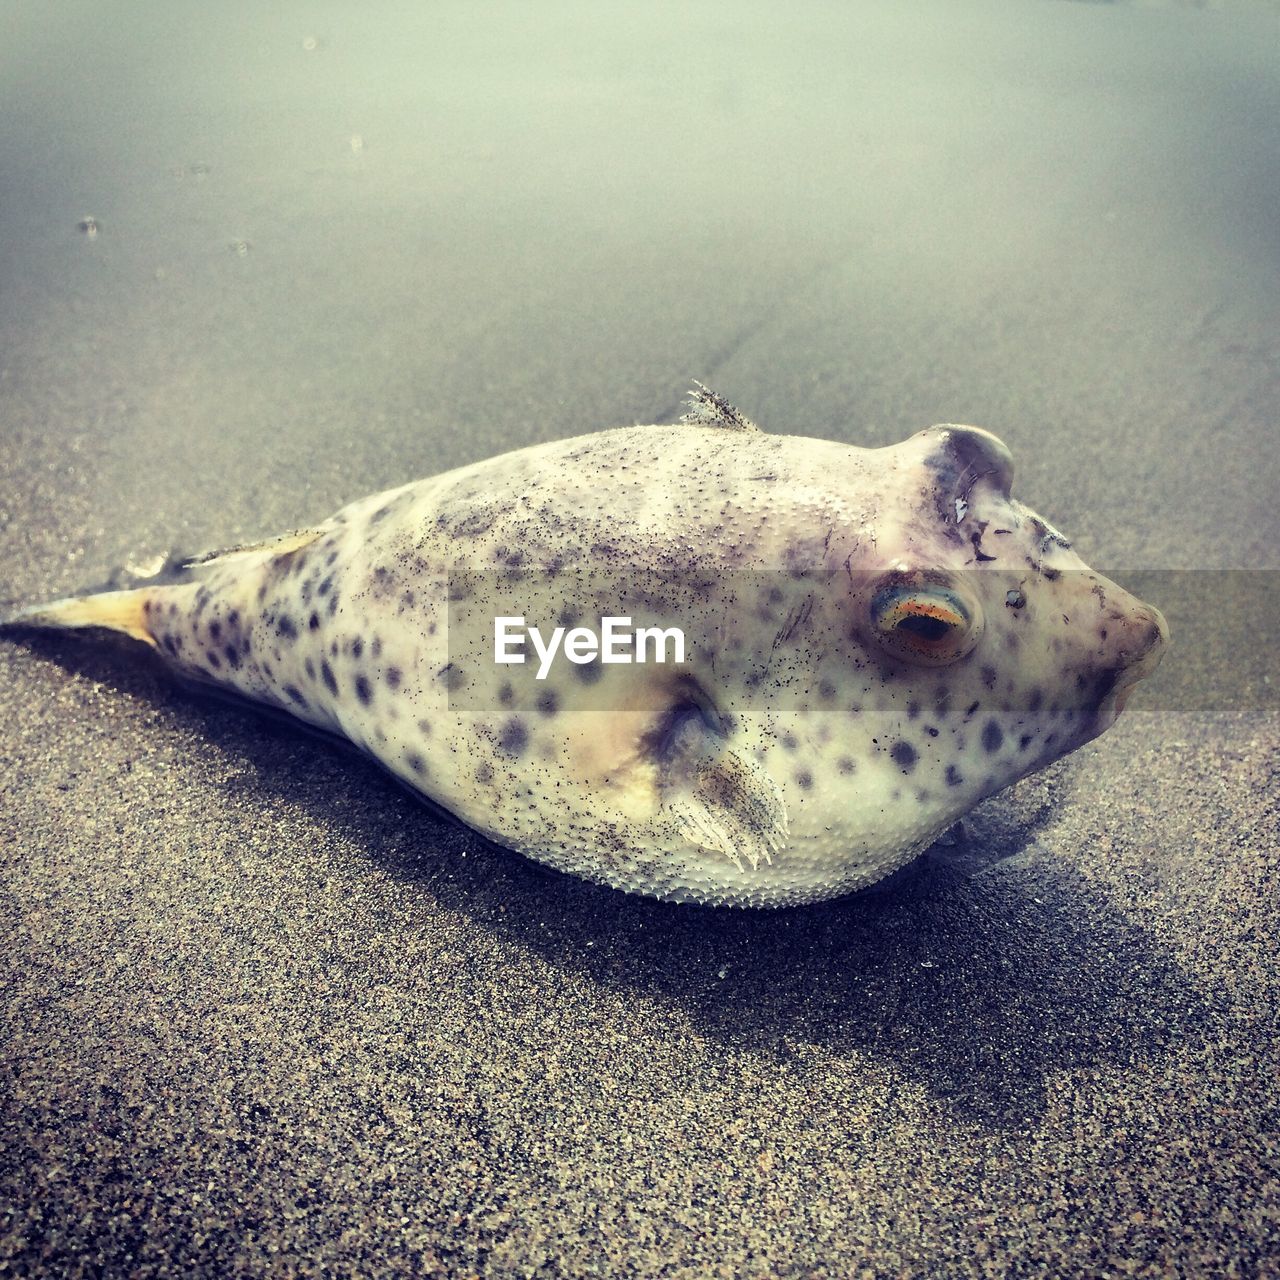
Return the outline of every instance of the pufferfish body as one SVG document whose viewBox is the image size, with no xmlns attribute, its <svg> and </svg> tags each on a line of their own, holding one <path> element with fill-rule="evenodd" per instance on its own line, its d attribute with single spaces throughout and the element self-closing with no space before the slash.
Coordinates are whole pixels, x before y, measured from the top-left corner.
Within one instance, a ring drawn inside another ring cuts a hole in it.
<svg viewBox="0 0 1280 1280">
<path fill-rule="evenodd" d="M 315 528 L 186 562 L 170 580 L 24 610 L 8 626 L 113 628 L 152 646 L 182 676 L 216 685 L 348 738 L 408 784 L 492 840 L 588 880 L 664 899 L 745 906 L 779 906 L 827 899 L 870 885 L 913 858 L 977 802 L 1094 738 L 1113 722 L 1133 686 L 1156 666 L 1168 637 L 1162 616 L 1083 564 L 1060 533 L 1011 497 L 1012 458 L 997 437 L 971 426 L 936 425 L 893 447 L 873 449 L 762 431 L 701 385 L 681 423 L 617 429 L 523 449 L 355 502 Z"/>
</svg>

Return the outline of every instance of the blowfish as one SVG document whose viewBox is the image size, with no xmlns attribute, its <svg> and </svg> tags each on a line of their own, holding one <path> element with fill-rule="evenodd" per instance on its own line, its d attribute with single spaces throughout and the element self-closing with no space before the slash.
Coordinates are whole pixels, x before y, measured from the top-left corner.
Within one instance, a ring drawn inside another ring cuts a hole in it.
<svg viewBox="0 0 1280 1280">
<path fill-rule="evenodd" d="M 910 861 L 979 801 L 1095 738 L 1114 722 L 1134 686 L 1157 666 L 1169 635 L 1162 615 L 1084 565 L 1061 534 L 1011 496 L 1012 458 L 1000 439 L 974 426 L 935 425 L 892 447 L 871 449 L 762 431 L 716 394 L 696 383 L 690 412 L 678 423 L 615 429 L 519 450 L 357 501 L 314 528 L 184 562 L 167 579 L 24 610 L 8 626 L 115 629 L 153 647 L 178 674 L 234 693 L 351 740 L 409 786 L 488 838 L 561 870 L 623 890 L 676 901 L 769 907 L 818 901 L 866 887 Z"/>
</svg>

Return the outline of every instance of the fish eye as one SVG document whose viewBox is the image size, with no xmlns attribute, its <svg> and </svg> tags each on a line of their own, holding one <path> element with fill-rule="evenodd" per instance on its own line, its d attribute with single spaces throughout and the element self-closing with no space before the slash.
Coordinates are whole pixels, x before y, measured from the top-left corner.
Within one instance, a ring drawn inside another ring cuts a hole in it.
<svg viewBox="0 0 1280 1280">
<path fill-rule="evenodd" d="M 975 608 L 956 591 L 943 585 L 930 582 L 895 581 L 884 585 L 874 595 L 871 606 L 871 620 L 876 639 L 883 648 L 895 657 L 922 665 L 943 665 L 956 661 L 971 651 L 981 632 L 980 619 Z"/>
</svg>

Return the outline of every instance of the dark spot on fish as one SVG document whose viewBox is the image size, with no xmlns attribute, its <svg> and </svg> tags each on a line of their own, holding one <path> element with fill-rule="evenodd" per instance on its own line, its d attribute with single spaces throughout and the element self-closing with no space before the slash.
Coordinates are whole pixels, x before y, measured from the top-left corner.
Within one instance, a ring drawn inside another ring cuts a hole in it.
<svg viewBox="0 0 1280 1280">
<path fill-rule="evenodd" d="M 351 652 L 352 656 L 358 659 L 362 656 L 363 650 L 363 639 L 358 636 L 351 641 Z"/>
<path fill-rule="evenodd" d="M 939 730 L 936 726 L 930 725 L 926 725 L 924 728 L 924 732 L 931 737 L 937 737 L 939 734 Z"/>
<path fill-rule="evenodd" d="M 333 583 L 333 575 L 329 574 L 320 584 L 317 589 L 317 593 L 322 596 L 327 596 L 332 589 Z"/>
<path fill-rule="evenodd" d="M 789 732 L 782 735 L 780 740 L 783 747 L 789 751 L 793 751 L 797 749 L 798 745 L 798 741 L 794 734 Z"/>
<path fill-rule="evenodd" d="M 361 704 L 367 706 L 371 703 L 373 695 L 372 687 L 366 675 L 360 674 L 355 677 L 354 686 L 356 695 Z"/>
<path fill-rule="evenodd" d="M 210 651 L 206 654 L 208 664 L 215 670 L 221 668 L 221 662 L 217 653 Z"/>
<path fill-rule="evenodd" d="M 225 658 L 232 669 L 238 669 L 240 665 L 240 659 L 238 651 L 235 645 L 229 644 L 223 650 Z"/>
<path fill-rule="evenodd" d="M 982 530 L 974 530 L 970 536 L 970 541 L 973 547 L 976 559 L 980 562 L 989 562 L 995 560 L 996 557 L 982 552 L 981 545 Z"/>
<path fill-rule="evenodd" d="M 1028 711 L 1033 714 L 1039 712 L 1043 703 L 1043 693 L 1041 689 L 1036 688 L 1031 691 L 1028 700 Z"/>
<path fill-rule="evenodd" d="M 990 690 L 994 689 L 997 677 L 997 674 L 994 668 L 989 666 L 982 666 L 980 674 L 983 685 Z"/>
<path fill-rule="evenodd" d="M 800 770 L 795 775 L 795 783 L 803 790 L 808 790 L 812 789 L 813 783 L 813 777 L 810 771 L 804 770 Z"/>
<path fill-rule="evenodd" d="M 1043 565 L 1042 570 L 1043 576 L 1050 581 L 1056 581 L 1061 575 L 1061 570 Z"/>
<path fill-rule="evenodd" d="M 306 657 L 304 664 L 304 668 L 308 679 L 314 681 L 315 677 L 315 667 L 312 658 Z"/>
<path fill-rule="evenodd" d="M 309 705 L 307 699 L 297 687 L 291 684 L 287 684 L 283 686 L 283 692 L 294 702 L 301 707 L 305 708 Z"/>
<path fill-rule="evenodd" d="M 322 660 L 321 665 L 321 674 L 323 682 L 331 694 L 336 695 L 338 691 L 338 685 L 332 668 L 327 660 Z"/>
<path fill-rule="evenodd" d="M 457 523 L 452 531 L 454 537 L 474 537 L 486 531 L 493 523 L 495 516 L 493 512 L 481 510 L 473 512 Z"/>
<path fill-rule="evenodd" d="M 581 683 L 589 685 L 597 682 L 603 674 L 603 667 L 597 662 L 591 662 L 574 666 L 574 672 L 577 678 Z"/>
<path fill-rule="evenodd" d="M 948 786 L 953 787 L 961 785 L 964 780 L 958 769 L 954 764 L 946 766 L 945 780 Z"/>
<path fill-rule="evenodd" d="M 1019 750 L 1024 751 L 1027 749 L 1033 739 L 1033 735 L 1029 733 L 1023 733 L 1019 739 Z"/>
<path fill-rule="evenodd" d="M 461 688 L 465 681 L 465 674 L 452 662 L 438 670 L 436 678 L 442 682 L 447 690 L 452 691 Z"/>
<path fill-rule="evenodd" d="M 409 768 L 417 774 L 422 775 L 426 774 L 426 764 L 422 755 L 415 751 L 410 750 L 405 753 L 405 761 Z"/>
<path fill-rule="evenodd" d="M 983 728 L 981 736 L 981 743 L 984 750 L 988 753 L 994 753 L 1000 750 L 1003 744 L 1004 738 L 1003 732 L 994 719 L 987 721 Z"/>
<path fill-rule="evenodd" d="M 296 627 L 291 618 L 286 615 L 281 615 L 277 622 L 277 630 L 278 634 L 285 638 L 290 639 L 294 638 L 297 634 Z"/>
<path fill-rule="evenodd" d="M 484 785 L 490 784 L 493 779 L 493 770 L 489 763 L 483 761 L 477 768 L 475 774 L 476 781 Z"/>
<path fill-rule="evenodd" d="M 234 627 L 238 626 L 240 617 L 238 609 L 232 608 L 227 615 L 227 622 L 229 626 Z"/>
<path fill-rule="evenodd" d="M 837 762 L 837 769 L 839 773 L 846 776 L 853 773 L 855 769 L 855 763 L 850 757 L 841 757 Z"/>
<path fill-rule="evenodd" d="M 402 682 L 402 674 L 399 668 L 395 666 L 390 666 L 385 671 L 384 678 L 389 687 L 394 690 L 399 688 Z"/>
<path fill-rule="evenodd" d="M 907 715 L 909 720 L 914 720 L 918 718 L 922 709 L 917 701 L 911 700 L 907 706 Z"/>
<path fill-rule="evenodd" d="M 508 682 L 502 685 L 498 692 L 498 699 L 501 705 L 508 706 L 514 701 L 514 691 L 510 683 Z"/>
<path fill-rule="evenodd" d="M 431 734 L 431 724 L 429 720 L 422 718 L 417 721 L 417 730 L 425 736 Z"/>
<path fill-rule="evenodd" d="M 981 705 L 979 701 L 974 701 L 966 710 L 964 714 L 964 719 L 967 721 L 974 715 Z"/>
<path fill-rule="evenodd" d="M 528 743 L 528 733 L 523 721 L 516 717 L 512 717 L 505 723 L 498 740 L 498 746 L 504 753 L 517 756 L 523 753 Z"/>
<path fill-rule="evenodd" d="M 912 745 L 905 741 L 897 741 L 890 750 L 891 757 L 904 773 L 909 773 L 913 771 L 918 761 L 918 753 Z"/>
<path fill-rule="evenodd" d="M 211 638 L 215 641 L 219 640 L 221 636 L 221 624 L 215 619 L 209 623 L 209 633 Z"/>
<path fill-rule="evenodd" d="M 819 683 L 818 690 L 819 697 L 824 701 L 831 701 L 835 696 L 837 691 L 834 683 L 829 680 L 824 680 Z"/>
<path fill-rule="evenodd" d="M 339 595 L 335 593 L 329 597 L 328 612 L 331 616 L 336 615 L 339 605 Z"/>
<path fill-rule="evenodd" d="M 540 692 L 535 703 L 537 710 L 542 714 L 548 716 L 554 716 L 559 708 L 559 696 L 554 690 L 548 689 Z"/>
<path fill-rule="evenodd" d="M 376 659 L 379 658 L 382 652 L 382 642 L 379 636 L 375 636 L 372 641 L 371 650 L 372 657 Z"/>
</svg>

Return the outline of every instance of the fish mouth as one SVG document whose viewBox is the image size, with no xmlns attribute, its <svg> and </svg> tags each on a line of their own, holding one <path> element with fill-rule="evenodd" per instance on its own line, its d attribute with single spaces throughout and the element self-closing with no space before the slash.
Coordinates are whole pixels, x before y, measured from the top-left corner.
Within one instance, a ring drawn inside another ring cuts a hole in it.
<svg viewBox="0 0 1280 1280">
<path fill-rule="evenodd" d="M 1145 611 L 1150 615 L 1151 629 L 1149 638 L 1145 646 L 1129 663 L 1116 673 L 1113 685 L 1100 701 L 1095 716 L 1094 737 L 1112 726 L 1125 708 L 1133 691 L 1140 682 L 1153 673 L 1162 660 L 1169 641 L 1169 629 L 1162 613 L 1154 607 L 1145 606 Z"/>
</svg>

